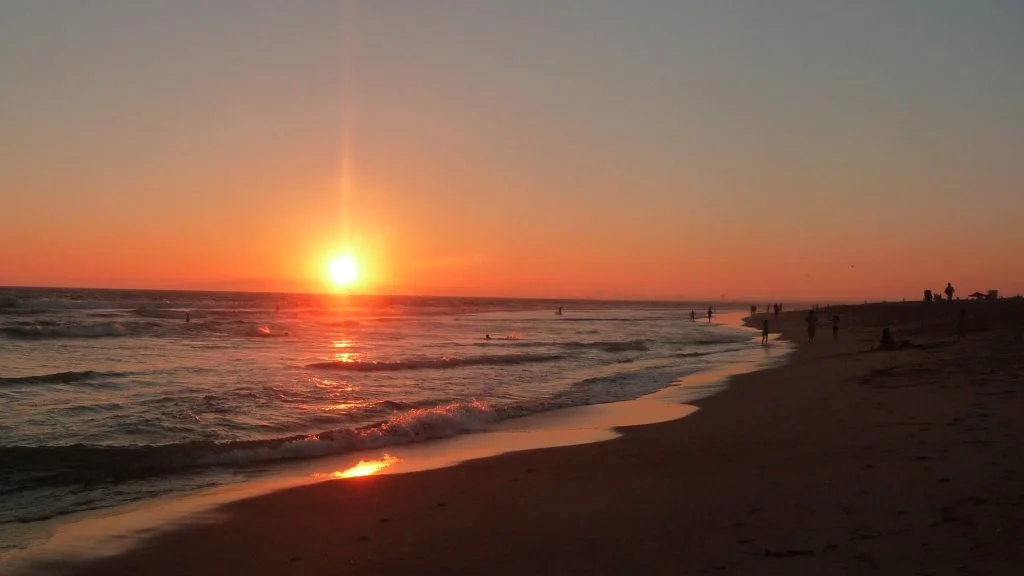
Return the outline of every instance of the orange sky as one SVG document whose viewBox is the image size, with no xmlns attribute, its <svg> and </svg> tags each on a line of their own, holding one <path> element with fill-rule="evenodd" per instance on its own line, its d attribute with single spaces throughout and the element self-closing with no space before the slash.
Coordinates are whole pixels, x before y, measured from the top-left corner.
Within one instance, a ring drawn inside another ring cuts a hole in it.
<svg viewBox="0 0 1024 576">
<path fill-rule="evenodd" d="M 323 290 L 329 256 L 351 250 L 362 263 L 361 291 L 415 294 L 773 300 L 915 298 L 950 281 L 964 293 L 995 288 L 1009 295 L 1024 291 L 1024 233 L 1018 223 L 1024 188 L 1024 75 L 1019 66 L 1024 10 L 1005 3 L 914 2 L 887 9 L 793 1 L 780 9 L 654 2 L 631 8 L 619 3 L 480 2 L 410 6 L 397 3 L 311 2 L 283 11 L 275 2 L 183 2 L 157 7 L 111 0 L 99 11 L 71 4 L 18 4 L 0 26 L 0 261 L 0 284 L 199 289 Z"/>
</svg>

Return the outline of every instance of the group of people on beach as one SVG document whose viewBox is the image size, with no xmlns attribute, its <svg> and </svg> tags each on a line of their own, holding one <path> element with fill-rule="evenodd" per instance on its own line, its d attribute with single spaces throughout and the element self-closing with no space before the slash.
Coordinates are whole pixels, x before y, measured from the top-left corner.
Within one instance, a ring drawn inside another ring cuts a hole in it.
<svg viewBox="0 0 1024 576">
<path fill-rule="evenodd" d="M 766 313 L 773 312 L 777 318 L 782 309 L 782 305 L 777 303 L 772 305 L 766 305 L 765 308 Z M 750 310 L 752 315 L 757 314 L 758 309 L 757 305 L 751 305 Z"/>
<path fill-rule="evenodd" d="M 714 312 L 713 306 L 709 306 L 706 314 L 709 324 L 711 323 Z M 690 318 L 691 322 L 696 321 L 696 313 L 693 309 L 690 313 Z"/>
<path fill-rule="evenodd" d="M 806 316 L 804 321 L 807 325 L 808 342 L 814 343 L 816 332 L 820 321 L 816 309 L 812 308 Z M 840 318 L 838 314 L 834 314 L 831 320 L 833 337 L 837 342 L 839 332 Z"/>
</svg>

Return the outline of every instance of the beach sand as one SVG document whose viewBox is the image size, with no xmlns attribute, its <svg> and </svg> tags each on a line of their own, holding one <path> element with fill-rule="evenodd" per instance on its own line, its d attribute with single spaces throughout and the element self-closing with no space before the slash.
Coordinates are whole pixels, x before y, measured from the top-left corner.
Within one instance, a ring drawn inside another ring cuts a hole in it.
<svg viewBox="0 0 1024 576">
<path fill-rule="evenodd" d="M 821 315 L 823 321 L 838 312 L 843 320 L 838 343 L 825 325 L 813 345 L 806 345 L 801 312 L 785 313 L 771 325 L 801 345 L 785 366 L 736 377 L 728 390 L 699 402 L 700 411 L 680 420 L 625 429 L 624 436 L 600 443 L 520 452 L 430 471 L 330 481 L 231 503 L 220 509 L 221 521 L 170 529 L 126 553 L 79 567 L 81 575 L 194 574 L 566 574 L 570 573 L 733 574 L 1020 574 L 1024 566 L 1024 411 L 1024 301 L 968 304 L 968 333 L 955 342 L 956 317 L 962 305 L 884 304 L 830 309 Z M 883 326 L 921 346 L 890 352 L 868 352 Z M 750 322 L 760 328 L 761 315 Z"/>
</svg>

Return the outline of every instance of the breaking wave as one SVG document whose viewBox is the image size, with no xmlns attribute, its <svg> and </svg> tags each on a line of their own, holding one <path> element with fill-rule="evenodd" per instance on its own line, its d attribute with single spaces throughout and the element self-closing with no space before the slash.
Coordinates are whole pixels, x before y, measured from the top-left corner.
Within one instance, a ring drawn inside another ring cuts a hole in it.
<svg viewBox="0 0 1024 576">
<path fill-rule="evenodd" d="M 25 446 L 0 447 L 0 460 L 10 464 L 8 479 L 0 480 L 0 494 L 46 485 L 86 485 L 104 482 L 117 482 L 163 474 L 194 467 L 233 466 L 262 462 L 310 458 L 447 437 L 483 429 L 500 418 L 499 414 L 486 402 L 449 402 L 428 408 L 414 408 L 403 411 L 382 422 L 358 428 L 344 428 L 313 434 L 262 440 L 219 442 L 199 441 L 160 445 L 113 447 L 82 445 L 29 447 Z"/>
<path fill-rule="evenodd" d="M 122 324 L 115 322 L 102 322 L 102 323 L 71 325 L 57 325 L 49 323 L 36 323 L 20 325 L 7 326 L 0 328 L 0 332 L 14 338 L 89 338 L 126 336 L 129 332 Z"/>
</svg>

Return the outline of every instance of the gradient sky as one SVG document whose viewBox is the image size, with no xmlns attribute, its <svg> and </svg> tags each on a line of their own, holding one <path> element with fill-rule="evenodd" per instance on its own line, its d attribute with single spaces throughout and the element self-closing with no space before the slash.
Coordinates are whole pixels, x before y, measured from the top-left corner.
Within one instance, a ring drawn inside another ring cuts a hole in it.
<svg viewBox="0 0 1024 576">
<path fill-rule="evenodd" d="M 1024 292 L 1024 4 L 1012 0 L 784 1 L 362 1 L 181 0 L 174 2 L 0 0 L 0 284 L 172 288 L 317 289 L 328 255 L 352 249 L 363 264 L 366 290 L 394 293 L 533 296 L 802 299 L 918 298 L 923 288 Z"/>
</svg>

